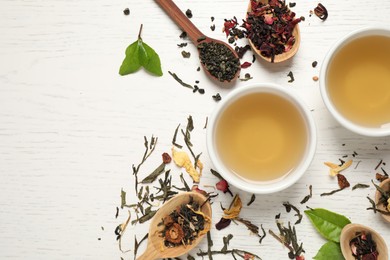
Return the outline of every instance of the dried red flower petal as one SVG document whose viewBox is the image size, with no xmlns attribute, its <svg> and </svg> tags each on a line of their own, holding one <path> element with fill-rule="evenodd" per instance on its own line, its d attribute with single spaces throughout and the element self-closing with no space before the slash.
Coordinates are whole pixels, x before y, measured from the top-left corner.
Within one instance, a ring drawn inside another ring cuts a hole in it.
<svg viewBox="0 0 390 260">
<path fill-rule="evenodd" d="M 243 62 L 245 63 L 241 64 L 241 68 L 245 69 L 246 68 L 250 67 L 252 64 L 253 63 L 247 62 Z"/>
<path fill-rule="evenodd" d="M 320 3 L 319 3 L 317 7 L 314 10 L 315 15 L 320 18 L 320 19 L 324 21 L 325 20 L 326 20 L 328 16 L 328 12 L 326 8 Z"/>
<path fill-rule="evenodd" d="M 170 163 L 172 159 L 170 155 L 167 153 L 163 153 L 162 156 L 163 163 L 166 164 Z"/>
<path fill-rule="evenodd" d="M 219 190 L 224 192 L 224 193 L 228 192 L 229 188 L 229 184 L 228 183 L 225 179 L 220 180 L 216 185 L 216 188 Z"/>
<path fill-rule="evenodd" d="M 350 187 L 350 184 L 344 175 L 340 174 L 337 174 L 338 184 L 340 188 L 340 189 L 344 189 L 345 188 Z"/>
<path fill-rule="evenodd" d="M 217 230 L 221 230 L 229 226 L 231 222 L 231 219 L 229 219 L 221 218 L 219 222 L 218 223 L 217 222 L 215 226 Z"/>
<path fill-rule="evenodd" d="M 223 31 L 226 33 L 226 37 L 228 37 L 231 29 L 235 28 L 238 24 L 237 19 L 235 18 L 229 20 L 225 20 L 224 25 Z"/>
</svg>

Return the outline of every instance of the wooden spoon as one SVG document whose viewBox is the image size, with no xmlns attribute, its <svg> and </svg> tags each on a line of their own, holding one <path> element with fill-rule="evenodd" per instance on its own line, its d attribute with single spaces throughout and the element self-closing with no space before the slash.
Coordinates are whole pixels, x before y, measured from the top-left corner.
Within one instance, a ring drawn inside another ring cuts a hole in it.
<svg viewBox="0 0 390 260">
<path fill-rule="evenodd" d="M 375 201 L 377 205 L 377 208 L 384 211 L 388 211 L 387 210 L 382 203 L 378 204 L 379 200 L 381 196 L 381 194 L 378 190 L 377 192 L 376 190 Z M 390 178 L 387 179 L 381 182 L 379 186 L 384 190 L 386 191 L 390 191 Z M 384 219 L 388 222 L 390 222 L 390 215 L 387 215 L 381 214 Z"/>
<path fill-rule="evenodd" d="M 149 230 L 148 243 L 146 251 L 139 257 L 138 256 L 137 260 L 152 260 L 160 258 L 172 258 L 180 256 L 186 253 L 192 249 L 203 239 L 204 235 L 198 237 L 193 241 L 191 245 L 184 246 L 182 245 L 170 248 L 166 248 L 164 245 L 164 238 L 161 236 L 160 231 L 163 230 L 163 225 L 158 226 L 162 219 L 170 214 L 177 207 L 188 203 L 190 199 L 190 195 L 199 205 L 203 205 L 201 210 L 205 215 L 211 219 L 212 213 L 211 206 L 209 202 L 203 203 L 208 199 L 201 194 L 197 192 L 185 192 L 177 195 L 172 198 L 163 205 L 157 212 L 151 221 Z M 205 229 L 210 227 L 211 223 L 209 222 L 205 224 Z"/>
<path fill-rule="evenodd" d="M 295 38 L 295 42 L 290 50 L 281 54 L 275 55 L 274 59 L 274 63 L 279 63 L 287 60 L 293 57 L 297 52 L 298 51 L 301 39 L 300 34 L 299 26 L 300 25 L 296 24 L 293 30 L 292 34 Z M 269 62 L 271 62 L 271 58 L 263 56 L 250 39 L 248 39 L 249 43 L 249 44 L 254 52 L 260 57 L 265 60 Z M 268 4 L 269 0 L 258 0 L 258 2 L 260 2 L 264 4 Z M 251 12 L 251 1 L 249 1 L 248 9 L 247 12 Z"/>
<path fill-rule="evenodd" d="M 222 41 L 205 36 L 186 16 L 176 5 L 172 0 L 155 0 L 160 6 L 170 17 L 178 26 L 182 28 L 182 30 L 186 32 L 189 37 L 196 47 L 201 43 L 208 43 L 213 42 L 224 45 L 231 51 L 234 56 L 238 59 L 238 56 L 234 49 L 228 44 Z M 210 77 L 218 81 L 220 80 L 211 74 L 204 65 L 205 64 L 201 63 L 204 69 Z M 240 66 L 235 75 L 231 81 L 234 81 L 238 76 L 240 72 Z M 198 41 L 203 38 L 205 40 Z M 226 82 L 228 81 L 223 81 Z"/>
<path fill-rule="evenodd" d="M 372 238 L 376 243 L 376 247 L 379 254 L 378 256 L 378 260 L 388 260 L 388 250 L 384 239 L 374 230 L 368 227 L 358 224 L 347 224 L 343 229 L 341 233 L 340 240 L 340 244 L 343 256 L 344 256 L 346 260 L 355 260 L 355 258 L 352 254 L 352 252 L 350 246 L 350 240 L 351 240 L 355 237 L 355 233 L 357 232 L 364 231 L 371 233 L 372 237 Z"/>
</svg>

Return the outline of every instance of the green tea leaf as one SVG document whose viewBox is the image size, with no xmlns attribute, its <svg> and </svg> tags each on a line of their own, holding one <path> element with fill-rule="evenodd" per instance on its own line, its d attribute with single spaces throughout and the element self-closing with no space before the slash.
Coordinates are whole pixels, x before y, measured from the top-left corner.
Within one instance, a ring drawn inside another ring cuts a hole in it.
<svg viewBox="0 0 390 260">
<path fill-rule="evenodd" d="M 162 76 L 163 74 L 161 67 L 161 64 L 159 56 L 150 46 L 145 43 L 143 43 L 143 45 L 146 51 L 148 57 L 148 61 L 144 64 L 143 65 L 146 70 L 158 76 Z"/>
<path fill-rule="evenodd" d="M 131 44 L 126 50 L 126 56 L 122 63 L 122 64 L 119 70 L 119 74 L 123 76 L 129 74 L 136 72 L 142 66 L 148 71 L 153 74 L 157 76 L 162 76 L 163 74 L 161 68 L 161 64 L 160 59 L 158 55 L 150 46 L 143 42 L 141 37 L 142 25 L 141 26 L 140 31 L 138 36 L 138 40 Z"/>
<path fill-rule="evenodd" d="M 339 242 L 341 231 L 345 225 L 351 223 L 349 219 L 342 215 L 320 208 L 316 208 L 318 209 L 306 210 L 305 213 L 320 234 L 327 239 L 335 242 Z"/>
<path fill-rule="evenodd" d="M 126 49 L 126 58 L 124 59 L 119 71 L 119 73 L 121 76 L 136 72 L 141 66 L 138 53 L 139 53 L 139 48 L 138 41 L 137 41 L 133 43 Z"/>
<path fill-rule="evenodd" d="M 330 260 L 328 259 L 337 260 L 343 260 L 345 259 L 342 254 L 340 244 L 330 241 L 329 241 L 323 245 L 320 249 L 316 255 L 313 259 L 320 260 Z"/>
<path fill-rule="evenodd" d="M 165 167 L 165 164 L 163 163 L 161 163 L 153 172 L 143 179 L 140 183 L 145 184 L 154 182 L 160 174 L 164 171 Z"/>
</svg>

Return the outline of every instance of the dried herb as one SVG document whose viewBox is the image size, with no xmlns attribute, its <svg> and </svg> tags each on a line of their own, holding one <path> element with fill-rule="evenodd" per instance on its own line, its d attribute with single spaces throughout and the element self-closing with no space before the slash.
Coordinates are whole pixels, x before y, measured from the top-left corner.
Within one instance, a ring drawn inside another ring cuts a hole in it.
<svg viewBox="0 0 390 260">
<path fill-rule="evenodd" d="M 251 79 L 253 79 L 253 77 L 250 77 L 252 76 L 248 73 L 247 72 L 244 76 L 244 78 L 240 78 L 240 81 L 247 81 Z"/>
<path fill-rule="evenodd" d="M 140 183 L 145 184 L 154 182 L 160 174 L 164 172 L 165 168 L 165 163 L 163 162 L 151 173 L 140 182 Z"/>
<path fill-rule="evenodd" d="M 300 203 L 303 204 L 307 202 L 311 197 L 312 199 L 312 185 L 309 185 L 309 194 L 304 197 Z"/>
<path fill-rule="evenodd" d="M 178 192 L 172 190 L 173 186 L 172 185 L 172 176 L 170 176 L 170 172 L 169 170 L 165 172 L 165 175 L 164 179 L 159 178 L 158 182 L 160 186 L 161 187 L 156 187 L 157 191 L 156 195 L 151 195 L 150 199 L 153 201 L 154 200 L 159 200 L 163 202 L 167 201 L 168 200 L 178 193 Z"/>
<path fill-rule="evenodd" d="M 336 175 L 338 180 L 338 184 L 340 188 L 340 189 L 344 189 L 348 187 L 350 187 L 350 183 L 348 181 L 345 176 L 339 173 L 339 174 Z"/>
<path fill-rule="evenodd" d="M 386 190 L 385 191 L 385 187 L 381 187 L 377 185 L 372 181 L 372 183 L 380 194 L 379 200 L 378 200 L 377 204 L 374 203 L 372 208 L 367 208 L 369 209 L 373 209 L 375 213 L 378 212 L 379 212 L 385 215 L 390 215 L 390 189 Z M 376 207 L 379 206 L 381 206 L 385 209 L 383 210 Z"/>
<path fill-rule="evenodd" d="M 313 61 L 315 62 L 312 62 L 312 67 L 315 68 L 317 66 L 318 62 L 317 61 Z"/>
<path fill-rule="evenodd" d="M 299 224 L 301 221 L 303 216 L 300 212 L 300 210 L 296 207 L 288 202 L 286 202 L 282 204 L 284 205 L 282 206 L 285 206 L 286 210 L 289 214 L 292 208 L 296 213 L 297 214 L 293 215 L 298 217 L 298 219 L 295 223 L 295 225 Z"/>
<path fill-rule="evenodd" d="M 215 226 L 217 230 L 221 230 L 227 227 L 231 224 L 231 219 L 229 219 L 221 218 L 219 222 L 218 223 L 217 222 Z"/>
<path fill-rule="evenodd" d="M 136 236 L 135 237 L 134 252 L 134 260 L 136 260 L 137 256 L 138 249 L 139 247 L 142 243 L 144 241 L 148 238 L 148 232 L 138 243 Z"/>
<path fill-rule="evenodd" d="M 234 79 L 236 74 L 240 68 L 240 64 L 239 60 L 228 47 L 223 44 L 217 42 L 211 41 L 213 42 L 203 42 L 198 45 L 200 59 L 206 70 L 213 76 L 222 82 L 226 81 L 229 82 Z"/>
<path fill-rule="evenodd" d="M 289 78 L 290 76 L 290 80 L 287 81 L 290 83 L 294 82 L 295 78 L 294 80 L 294 76 L 291 70 L 287 75 Z"/>
<path fill-rule="evenodd" d="M 208 231 L 207 238 L 208 243 L 208 247 L 207 251 L 202 251 L 201 248 L 197 254 L 197 255 L 202 257 L 203 258 L 204 256 L 208 256 L 208 258 L 212 260 L 213 259 L 212 255 L 232 255 L 233 259 L 237 260 L 237 256 L 245 260 L 253 259 L 257 259 L 261 260 L 261 258 L 257 255 L 250 252 L 238 249 L 228 249 L 228 247 L 230 240 L 234 237 L 230 233 L 227 237 L 223 237 L 223 241 L 224 245 L 222 249 L 219 251 L 212 250 L 213 245 L 213 241 L 211 239 L 210 231 L 209 233 Z"/>
<path fill-rule="evenodd" d="M 126 202 L 126 193 L 122 188 L 121 190 L 121 208 L 123 209 L 125 207 L 130 207 L 130 205 L 127 205 Z"/>
<path fill-rule="evenodd" d="M 183 147 L 183 146 L 176 143 L 177 135 L 180 125 L 180 123 L 175 130 L 174 135 L 172 140 L 172 144 L 180 149 Z"/>
<path fill-rule="evenodd" d="M 185 13 L 188 18 L 192 18 L 193 16 L 192 11 L 189 9 L 187 9 Z"/>
<path fill-rule="evenodd" d="M 343 188 L 339 188 L 341 189 L 337 189 L 329 192 L 321 193 L 320 196 L 329 196 L 341 191 L 345 189 Z"/>
<path fill-rule="evenodd" d="M 178 77 L 176 73 L 173 73 L 170 71 L 167 72 L 180 84 L 184 87 L 186 87 L 191 89 L 195 88 L 193 86 L 187 83 L 183 82 L 183 80 Z"/>
<path fill-rule="evenodd" d="M 127 252 L 131 250 L 125 250 L 127 251 L 122 250 L 122 243 L 121 243 L 123 235 L 124 234 L 129 223 L 131 218 L 131 214 L 130 211 L 128 211 L 129 215 L 126 221 L 123 223 L 117 226 L 114 232 L 117 237 L 116 239 L 118 240 L 119 249 L 122 253 L 126 253 Z"/>
<path fill-rule="evenodd" d="M 305 251 L 303 248 L 303 243 L 299 244 L 298 243 L 297 235 L 296 233 L 295 226 L 291 226 L 290 222 L 288 223 L 288 227 L 284 227 L 281 223 L 277 221 L 276 223 L 280 234 L 279 236 L 275 234 L 272 230 L 269 230 L 269 233 L 282 244 L 287 248 L 289 249 L 288 257 L 291 259 L 302 259 L 302 255 Z"/>
<path fill-rule="evenodd" d="M 130 13 L 130 12 L 129 8 L 125 8 L 123 11 L 124 15 L 129 15 Z"/>
<path fill-rule="evenodd" d="M 162 231 L 162 235 L 164 238 L 164 245 L 167 247 L 174 247 L 181 244 L 185 245 L 189 245 L 199 236 L 205 233 L 209 230 L 211 220 L 200 211 L 200 206 L 191 196 L 187 204 L 184 204 L 178 207 L 167 216 L 163 220 L 164 229 Z"/>
<path fill-rule="evenodd" d="M 185 58 L 190 58 L 191 57 L 191 53 L 189 52 L 187 52 L 183 50 L 181 53 L 184 59 Z"/>
<path fill-rule="evenodd" d="M 211 31 L 215 31 L 215 27 L 216 28 L 214 24 L 210 26 Z"/>
<path fill-rule="evenodd" d="M 218 102 L 219 101 L 222 99 L 219 93 L 217 93 L 217 94 L 212 96 L 213 99 Z"/>
<path fill-rule="evenodd" d="M 142 23 L 140 29 L 138 36 L 138 40 L 131 44 L 126 50 L 126 56 L 122 63 L 121 68 L 120 66 L 119 74 L 123 76 L 138 71 L 142 66 L 148 71 L 154 75 L 159 76 L 163 75 L 161 68 L 161 64 L 160 59 L 157 53 L 148 45 L 142 40 L 141 36 L 142 28 Z"/>
<path fill-rule="evenodd" d="M 378 259 L 379 254 L 376 248 L 376 244 L 374 240 L 372 239 L 372 235 L 368 232 L 363 231 L 359 232 L 355 232 L 355 238 L 351 239 L 349 244 L 351 249 L 352 254 L 355 258 L 356 259 L 367 259 L 374 260 Z"/>
<path fill-rule="evenodd" d="M 352 187 L 352 190 L 359 189 L 369 188 L 370 186 L 366 184 L 363 184 L 359 183 L 355 185 Z"/>
<path fill-rule="evenodd" d="M 184 39 L 187 37 L 187 34 L 184 30 L 179 36 L 179 38 Z"/>
<path fill-rule="evenodd" d="M 180 48 L 181 48 L 185 47 L 189 44 L 187 43 L 181 43 L 176 45 Z"/>
<path fill-rule="evenodd" d="M 251 0 L 251 9 L 247 14 L 247 18 L 243 25 L 247 32 L 247 36 L 252 42 L 255 47 L 260 51 L 262 56 L 269 57 L 273 63 L 275 55 L 281 54 L 290 50 L 295 43 L 295 38 L 292 33 L 296 24 L 303 20 L 302 18 L 295 18 L 295 13 L 290 11 L 284 0 L 282 1 L 269 1 L 268 5 L 260 1 Z"/>
<path fill-rule="evenodd" d="M 255 201 L 256 197 L 256 196 L 257 195 L 253 194 L 252 193 L 250 201 L 247 203 L 247 206 L 249 206 Z"/>
<path fill-rule="evenodd" d="M 116 207 L 116 211 L 115 218 L 117 219 L 119 215 L 119 207 Z"/>
<path fill-rule="evenodd" d="M 208 124 L 208 117 L 206 117 L 206 119 L 203 129 L 206 129 Z"/>
<path fill-rule="evenodd" d="M 315 15 L 320 18 L 320 19 L 324 21 L 326 20 L 328 16 L 328 12 L 326 8 L 320 3 L 319 2 L 317 6 L 314 10 Z"/>
</svg>

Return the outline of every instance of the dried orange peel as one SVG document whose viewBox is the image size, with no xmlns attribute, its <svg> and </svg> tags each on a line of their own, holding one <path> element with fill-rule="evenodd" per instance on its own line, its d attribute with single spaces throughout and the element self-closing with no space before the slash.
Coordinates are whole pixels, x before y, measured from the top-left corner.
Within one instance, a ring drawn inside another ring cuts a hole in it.
<svg viewBox="0 0 390 260">
<path fill-rule="evenodd" d="M 344 163 L 344 164 L 340 166 L 334 163 L 328 162 L 323 163 L 330 168 L 330 170 L 329 174 L 334 177 L 342 171 L 348 168 L 352 165 L 353 161 L 351 160 L 348 161 Z"/>
<path fill-rule="evenodd" d="M 174 161 L 177 166 L 184 168 L 189 175 L 190 175 L 194 182 L 195 182 L 199 183 L 203 168 L 203 164 L 199 159 L 197 162 L 197 167 L 199 168 L 199 172 L 196 170 L 187 153 L 183 151 L 178 151 L 173 148 L 172 149 L 172 156 Z"/>
<path fill-rule="evenodd" d="M 233 200 L 229 208 L 224 210 L 224 214 L 223 218 L 228 219 L 234 219 L 238 217 L 240 213 L 242 206 L 242 202 L 239 196 L 237 195 L 236 195 Z"/>
</svg>

